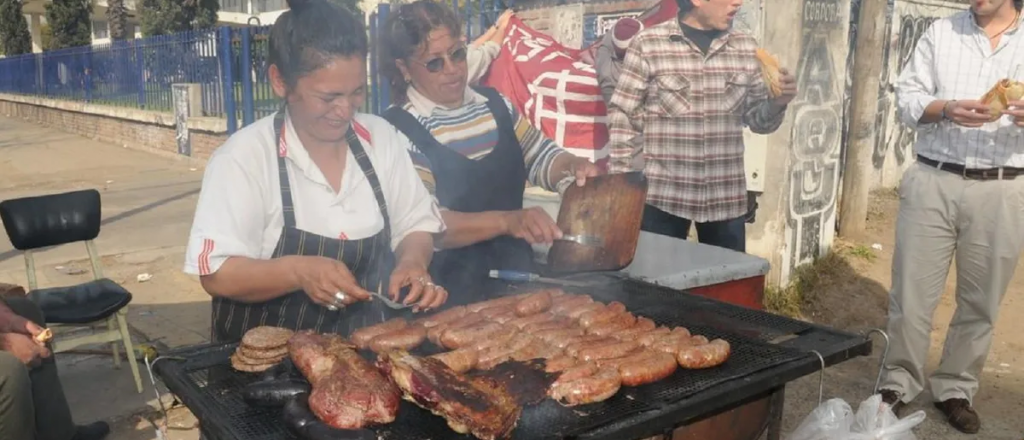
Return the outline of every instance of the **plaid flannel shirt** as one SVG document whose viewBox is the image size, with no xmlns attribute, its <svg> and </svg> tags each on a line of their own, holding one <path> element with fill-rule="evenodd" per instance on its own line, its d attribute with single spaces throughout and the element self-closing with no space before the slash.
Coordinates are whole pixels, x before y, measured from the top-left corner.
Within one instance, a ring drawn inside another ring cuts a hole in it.
<svg viewBox="0 0 1024 440">
<path fill-rule="evenodd" d="M 706 56 L 684 35 L 678 20 L 670 20 L 639 33 L 631 43 L 622 67 L 622 72 L 608 111 L 610 130 L 610 169 L 612 173 L 629 171 L 635 157 L 642 153 L 645 165 L 643 170 L 649 182 L 648 203 L 670 214 L 697 222 L 721 221 L 744 216 L 748 210 L 744 157 L 743 127 L 748 126 L 754 133 L 765 134 L 778 130 L 786 111 L 771 104 L 755 53 L 758 44 L 751 36 L 735 30 L 725 33 L 713 42 Z"/>
</svg>

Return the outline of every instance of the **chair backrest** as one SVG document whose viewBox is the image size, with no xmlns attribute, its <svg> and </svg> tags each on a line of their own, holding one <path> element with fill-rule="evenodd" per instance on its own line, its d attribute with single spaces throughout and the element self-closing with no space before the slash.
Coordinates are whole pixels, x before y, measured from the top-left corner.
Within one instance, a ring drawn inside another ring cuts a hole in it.
<svg viewBox="0 0 1024 440">
<path fill-rule="evenodd" d="M 0 216 L 7 234 L 14 248 L 23 251 L 81 241 L 93 240 L 99 235 L 101 222 L 101 204 L 100 193 L 94 189 L 89 189 L 64 193 L 7 200 L 0 202 Z"/>
</svg>

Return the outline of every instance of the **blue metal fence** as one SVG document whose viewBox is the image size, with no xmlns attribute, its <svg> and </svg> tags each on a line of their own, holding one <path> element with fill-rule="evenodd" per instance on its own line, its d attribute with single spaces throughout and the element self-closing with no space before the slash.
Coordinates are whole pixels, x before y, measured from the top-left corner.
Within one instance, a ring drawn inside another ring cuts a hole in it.
<svg viewBox="0 0 1024 440">
<path fill-rule="evenodd" d="M 198 83 L 202 89 L 202 116 L 225 117 L 229 133 L 275 111 L 279 105 L 267 76 L 268 39 L 270 26 L 253 26 L 241 28 L 224 27 L 212 30 L 183 32 L 177 34 L 0 58 L 0 93 L 21 94 L 170 113 L 173 105 L 171 85 L 177 83 Z M 471 40 L 494 22 L 506 4 L 501 0 L 460 0 L 449 0 L 465 21 L 467 39 Z M 375 51 L 371 51 L 369 85 L 371 93 L 364 111 L 379 113 L 390 103 L 387 83 L 379 77 Z M 391 5 L 381 4 L 369 17 L 371 44 L 376 44 L 377 30 L 387 18 Z"/>
</svg>

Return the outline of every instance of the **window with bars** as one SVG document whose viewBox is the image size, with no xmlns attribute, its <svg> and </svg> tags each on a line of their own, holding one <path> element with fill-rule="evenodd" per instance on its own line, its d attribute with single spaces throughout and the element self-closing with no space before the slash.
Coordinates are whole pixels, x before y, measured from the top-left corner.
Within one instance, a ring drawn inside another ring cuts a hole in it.
<svg viewBox="0 0 1024 440">
<path fill-rule="evenodd" d="M 220 0 L 220 10 L 224 12 L 244 13 L 248 13 L 248 9 L 247 6 L 248 0 Z"/>
<path fill-rule="evenodd" d="M 93 37 L 95 39 L 106 39 L 110 37 L 110 35 L 107 21 L 97 20 L 93 20 L 91 24 Z"/>
</svg>

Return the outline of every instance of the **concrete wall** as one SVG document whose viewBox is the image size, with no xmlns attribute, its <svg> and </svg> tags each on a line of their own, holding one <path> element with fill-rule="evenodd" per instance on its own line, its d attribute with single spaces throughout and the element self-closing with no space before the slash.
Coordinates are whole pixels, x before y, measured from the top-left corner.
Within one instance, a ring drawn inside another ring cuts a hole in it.
<svg viewBox="0 0 1024 440">
<path fill-rule="evenodd" d="M 165 156 L 184 157 L 178 153 L 178 144 L 176 140 L 175 115 L 171 113 L 149 112 L 138 110 L 24 96 L 0 94 L 0 115 L 21 119 L 78 135 L 130 148 L 149 151 Z M 226 140 L 226 124 L 224 120 L 215 118 L 194 117 L 188 119 L 192 159 L 206 160 L 213 150 Z"/>
<path fill-rule="evenodd" d="M 893 87 L 902 69 L 910 59 L 918 40 L 931 23 L 968 7 L 963 1 L 931 0 L 897 0 L 894 6 L 886 64 L 883 69 L 879 94 L 879 109 L 876 126 L 880 128 L 873 155 L 875 178 L 872 183 L 874 188 L 892 188 L 897 186 L 904 170 L 914 161 L 913 144 L 917 136 L 913 129 L 897 121 Z"/>
</svg>

